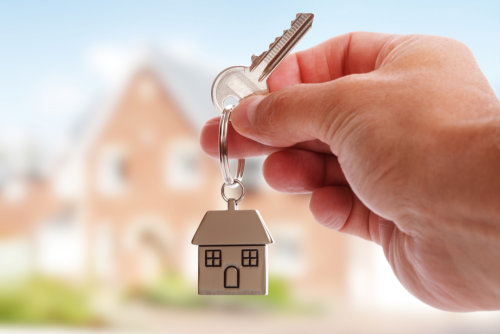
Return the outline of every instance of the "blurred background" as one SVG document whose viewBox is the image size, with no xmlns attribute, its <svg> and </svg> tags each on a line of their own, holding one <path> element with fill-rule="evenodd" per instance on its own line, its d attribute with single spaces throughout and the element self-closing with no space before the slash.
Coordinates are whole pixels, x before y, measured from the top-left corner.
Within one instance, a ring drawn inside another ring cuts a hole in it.
<svg viewBox="0 0 500 334">
<path fill-rule="evenodd" d="M 365 1 L 263 1 L 241 2 L 219 1 L 0 1 L 0 333 L 254 333 L 500 333 L 500 312 L 458 314 L 439 311 L 418 301 L 401 287 L 378 247 L 357 238 L 341 235 L 316 224 L 308 211 L 308 195 L 282 195 L 268 188 L 261 176 L 262 157 L 248 160 L 244 180 L 248 193 L 241 207 L 260 210 L 276 242 L 269 247 L 270 288 L 268 297 L 197 296 L 197 249 L 190 241 L 205 211 L 225 207 L 220 195 L 221 180 L 217 162 L 202 154 L 197 139 L 203 122 L 217 115 L 210 101 L 210 84 L 219 70 L 232 65 L 249 65 L 251 54 L 261 54 L 299 12 L 314 12 L 313 27 L 296 48 L 305 49 L 336 35 L 359 30 L 398 33 L 417 33 L 450 36 L 468 44 L 497 94 L 500 90 L 500 2 L 494 1 Z"/>
</svg>

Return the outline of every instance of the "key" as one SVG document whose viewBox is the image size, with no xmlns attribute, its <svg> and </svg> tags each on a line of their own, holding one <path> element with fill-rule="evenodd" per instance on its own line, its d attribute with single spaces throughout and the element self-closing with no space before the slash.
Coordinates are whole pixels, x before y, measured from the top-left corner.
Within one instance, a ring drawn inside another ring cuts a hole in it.
<svg viewBox="0 0 500 334">
<path fill-rule="evenodd" d="M 258 56 L 252 55 L 252 62 L 250 67 L 242 66 L 233 66 L 225 69 L 216 77 L 213 84 L 211 93 L 213 103 L 220 112 L 229 104 L 236 104 L 242 99 L 252 94 L 259 93 L 264 93 L 268 91 L 266 80 L 272 72 L 311 27 L 314 15 L 310 13 L 299 13 L 291 23 L 291 27 L 283 32 L 283 35 L 276 38 L 274 42 L 270 44 L 269 49 Z"/>
</svg>

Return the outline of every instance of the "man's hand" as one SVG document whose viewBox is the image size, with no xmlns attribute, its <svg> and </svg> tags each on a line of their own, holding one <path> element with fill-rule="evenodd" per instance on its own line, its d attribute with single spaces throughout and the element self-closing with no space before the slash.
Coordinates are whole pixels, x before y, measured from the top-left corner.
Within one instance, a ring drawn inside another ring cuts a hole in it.
<svg viewBox="0 0 500 334">
<path fill-rule="evenodd" d="M 230 153 L 234 158 L 269 153 L 264 166 L 264 175 L 268 183 L 277 190 L 288 192 L 311 192 L 310 209 L 319 222 L 329 227 L 374 241 L 381 245 L 396 275 L 406 288 L 426 303 L 448 310 L 500 309 L 500 104 L 467 47 L 456 41 L 444 38 L 424 36 L 402 36 L 368 33 L 353 33 L 334 38 L 311 49 L 291 55 L 280 65 L 268 80 L 270 95 L 248 97 L 232 113 L 232 125 L 236 131 L 229 131 Z M 207 153 L 217 155 L 217 118 L 208 122 L 202 131 L 201 144 Z"/>
</svg>

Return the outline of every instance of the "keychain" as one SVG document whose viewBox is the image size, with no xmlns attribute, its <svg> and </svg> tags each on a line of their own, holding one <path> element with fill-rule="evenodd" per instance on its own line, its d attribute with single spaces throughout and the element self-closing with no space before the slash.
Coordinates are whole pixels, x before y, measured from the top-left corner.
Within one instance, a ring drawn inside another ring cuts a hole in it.
<svg viewBox="0 0 500 334">
<path fill-rule="evenodd" d="M 230 116 L 233 106 L 224 108 L 219 127 L 219 154 L 221 171 L 224 181 L 221 190 L 222 197 L 228 204 L 227 210 L 217 211 L 208 211 L 205 215 L 194 236 L 192 243 L 199 246 L 198 253 L 198 294 L 239 294 L 260 295 L 267 294 L 267 245 L 273 241 L 258 211 L 254 210 L 238 210 L 237 205 L 243 198 L 245 194 L 244 187 L 241 181 L 244 169 L 244 159 L 239 159 L 236 177 L 231 176 L 229 168 L 227 152 L 227 129 Z M 229 187 L 239 187 L 240 193 L 237 198 L 228 197 L 225 190 Z"/>
<path fill-rule="evenodd" d="M 245 194 L 244 186 L 241 182 L 244 170 L 245 160 L 239 159 L 235 177 L 231 176 L 228 160 L 227 130 L 233 105 L 227 105 L 228 101 L 239 101 L 243 98 L 253 94 L 267 92 L 267 79 L 272 72 L 312 25 L 313 14 L 299 13 L 291 23 L 291 27 L 287 30 L 270 45 L 269 50 L 258 56 L 253 55 L 251 67 L 233 66 L 226 69 L 217 76 L 212 86 L 212 100 L 216 108 L 221 111 L 218 140 L 220 169 L 224 180 L 221 190 L 222 197 L 228 204 L 227 210 L 215 211 L 208 211 L 203 218 L 191 243 L 198 246 L 198 293 L 202 295 L 267 295 L 267 245 L 273 242 L 272 238 L 257 210 L 238 210 L 237 206 Z M 236 198 L 226 196 L 227 188 L 238 188 L 240 192 Z"/>
</svg>

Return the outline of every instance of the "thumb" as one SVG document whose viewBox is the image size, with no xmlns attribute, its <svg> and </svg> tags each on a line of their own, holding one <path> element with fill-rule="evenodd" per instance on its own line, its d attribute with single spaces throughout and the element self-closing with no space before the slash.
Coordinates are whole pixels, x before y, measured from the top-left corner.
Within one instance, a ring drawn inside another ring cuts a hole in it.
<svg viewBox="0 0 500 334">
<path fill-rule="evenodd" d="M 317 139 L 330 145 L 332 149 L 340 143 L 346 124 L 345 120 L 352 117 L 356 109 L 358 92 L 363 90 L 365 74 L 347 76 L 328 82 L 316 84 L 301 84 L 284 88 L 268 95 L 258 95 L 245 98 L 232 112 L 231 121 L 234 128 L 242 135 L 269 146 L 282 147 L 292 146 L 301 142 Z"/>
</svg>

